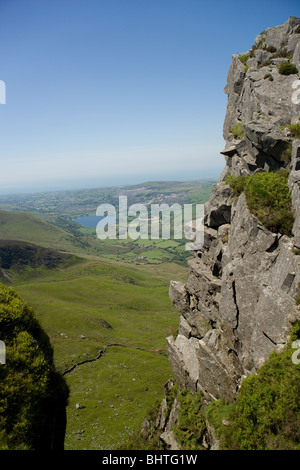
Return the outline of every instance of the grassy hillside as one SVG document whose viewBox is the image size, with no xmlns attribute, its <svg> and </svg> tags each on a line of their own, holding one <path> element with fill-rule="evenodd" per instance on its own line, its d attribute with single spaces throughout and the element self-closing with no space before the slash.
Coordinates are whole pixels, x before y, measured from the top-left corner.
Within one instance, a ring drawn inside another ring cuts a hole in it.
<svg viewBox="0 0 300 470">
<path fill-rule="evenodd" d="M 14 285 L 23 298 L 34 307 L 38 320 L 49 336 L 54 349 L 55 366 L 64 374 L 70 389 L 65 449 L 114 449 L 135 429 L 139 429 L 144 417 L 157 401 L 162 399 L 163 385 L 170 377 L 171 372 L 165 351 L 165 338 L 178 326 L 179 314 L 168 299 L 169 278 L 186 279 L 186 268 L 172 264 L 140 266 L 133 267 L 120 263 L 94 259 L 81 262 L 63 269 L 46 270 L 37 278 L 30 280 L 28 272 L 16 279 Z M 76 403 L 81 407 L 76 409 Z"/>
<path fill-rule="evenodd" d="M 127 240 L 112 239 L 100 240 L 97 238 L 95 229 L 88 229 L 80 228 L 80 226 L 61 217 L 59 219 L 64 221 L 65 228 L 59 227 L 53 223 L 46 222 L 37 217 L 27 213 L 0 210 L 0 241 L 18 241 L 37 245 L 51 250 L 70 252 L 78 255 L 103 257 L 117 261 L 124 261 L 130 264 L 156 264 L 168 262 L 176 262 L 180 264 L 186 264 L 186 260 L 190 256 L 189 252 L 185 250 L 185 240 L 164 240 L 160 239 L 153 242 L 150 240 L 137 240 L 133 242 L 130 238 Z"/>
<path fill-rule="evenodd" d="M 49 224 L 27 213 L 4 211 L 0 210 L 0 240 L 16 240 L 38 244 L 45 247 L 56 249 L 71 248 L 72 244 L 72 240 L 71 235 L 59 228 Z"/>
<path fill-rule="evenodd" d="M 55 367 L 63 374 L 70 389 L 65 447 L 69 449 L 87 449 L 116 448 L 134 429 L 138 429 L 147 413 L 161 397 L 164 383 L 170 378 L 171 372 L 165 350 L 165 338 L 177 328 L 179 314 L 170 301 L 168 295 L 169 280 L 173 278 L 186 280 L 187 268 L 171 263 L 163 263 L 159 265 L 131 265 L 117 261 L 98 258 L 80 258 L 21 241 L 0 240 L 0 273 L 4 275 L 2 281 L 13 285 L 24 300 L 33 306 L 37 319 L 49 337 L 54 350 Z M 9 222 L 19 221 L 18 213 Z M 26 217 L 20 220 L 32 220 Z"/>
<path fill-rule="evenodd" d="M 7 211 L 0 210 L 0 240 L 5 240 L 26 242 L 57 251 L 62 251 L 84 255 L 94 255 L 100 253 L 101 249 L 99 246 L 98 240 L 94 237 L 87 236 L 79 231 L 72 232 L 63 228 L 57 226 L 50 222 L 44 221 L 32 214 L 15 211 Z"/>
<path fill-rule="evenodd" d="M 17 272 L 22 272 L 27 269 L 49 269 L 58 267 L 63 268 L 80 261 L 80 259 L 73 255 L 67 254 L 29 243 L 20 241 L 0 240 L 0 269 L 9 269 Z"/>
</svg>

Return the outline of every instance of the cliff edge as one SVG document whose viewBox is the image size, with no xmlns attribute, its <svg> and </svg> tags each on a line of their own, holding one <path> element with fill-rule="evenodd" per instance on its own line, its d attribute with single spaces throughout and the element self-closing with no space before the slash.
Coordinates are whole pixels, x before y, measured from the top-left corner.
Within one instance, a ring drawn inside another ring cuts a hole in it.
<svg viewBox="0 0 300 470">
<path fill-rule="evenodd" d="M 223 133 L 226 144 L 221 153 L 225 158 L 226 163 L 219 182 L 215 185 L 211 198 L 205 206 L 204 225 L 204 243 L 202 249 L 194 252 L 194 257 L 189 263 L 189 275 L 186 283 L 171 281 L 169 293 L 170 298 L 181 314 L 179 332 L 176 338 L 172 336 L 167 338 L 167 353 L 174 376 L 179 385 L 191 392 L 201 391 L 208 401 L 222 398 L 229 401 L 234 400 L 244 377 L 254 374 L 266 361 L 272 351 L 280 351 L 288 341 L 292 325 L 300 318 L 299 309 L 295 301 L 298 295 L 300 278 L 300 139 L 300 77 L 300 18 L 290 17 L 284 24 L 269 28 L 257 37 L 251 50 L 233 56 L 225 89 L 228 98 Z M 228 182 L 232 178 L 250 178 L 257 174 L 276 173 L 282 169 L 288 175 L 288 189 L 290 193 L 293 220 L 290 232 L 270 229 L 250 210 L 245 192 L 236 193 Z"/>
</svg>

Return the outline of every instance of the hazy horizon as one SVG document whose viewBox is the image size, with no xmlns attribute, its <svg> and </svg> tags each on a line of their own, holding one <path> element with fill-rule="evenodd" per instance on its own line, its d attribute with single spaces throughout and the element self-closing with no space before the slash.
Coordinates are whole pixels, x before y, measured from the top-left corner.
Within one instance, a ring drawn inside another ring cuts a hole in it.
<svg viewBox="0 0 300 470">
<path fill-rule="evenodd" d="M 49 182 L 48 184 L 36 184 L 30 188 L 26 187 L 12 187 L 9 189 L 0 189 L 0 196 L 9 196 L 61 191 L 76 191 L 92 189 L 99 189 L 112 187 L 141 185 L 150 182 L 167 182 L 171 181 L 184 182 L 192 182 L 196 181 L 203 182 L 217 182 L 220 176 L 218 171 L 211 171 L 203 172 L 202 176 L 182 176 L 182 174 L 167 175 L 163 174 L 159 177 L 156 175 L 137 175 L 133 177 L 112 177 L 111 179 L 105 178 L 94 178 L 82 180 L 71 180 L 61 181 L 58 183 Z"/>
</svg>

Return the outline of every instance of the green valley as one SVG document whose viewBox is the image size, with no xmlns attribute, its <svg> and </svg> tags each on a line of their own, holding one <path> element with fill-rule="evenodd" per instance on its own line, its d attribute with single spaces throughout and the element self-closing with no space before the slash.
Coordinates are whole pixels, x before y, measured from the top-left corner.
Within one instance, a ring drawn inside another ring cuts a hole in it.
<svg viewBox="0 0 300 470">
<path fill-rule="evenodd" d="M 97 260 L 84 260 L 66 269 L 46 272 L 39 278 L 22 280 L 22 276 L 13 284 L 20 295 L 34 307 L 38 319 L 49 336 L 54 349 L 55 362 L 59 371 L 64 374 L 71 391 L 68 412 L 68 422 L 66 442 L 66 449 L 97 447 L 112 448 L 133 429 L 141 424 L 146 411 L 153 406 L 160 396 L 163 385 L 170 375 L 169 365 L 165 353 L 165 337 L 172 333 L 178 323 L 178 313 L 167 298 L 169 275 L 177 275 L 181 271 L 183 278 L 186 273 L 186 269 L 167 265 L 158 269 L 152 266 L 140 268 L 134 268 L 116 263 L 109 263 Z M 76 403 L 80 403 L 80 408 L 76 409 Z M 85 431 L 78 436 L 78 430 Z"/>
<path fill-rule="evenodd" d="M 20 212 L 21 207 L 14 201 L 9 210 L 0 210 L 0 280 L 14 287 L 21 297 L 33 307 L 37 319 L 49 337 L 54 350 L 55 367 L 64 377 L 70 389 L 69 402 L 67 408 L 67 425 L 64 449 L 117 449 L 126 441 L 130 433 L 139 429 L 145 416 L 162 398 L 163 386 L 172 375 L 165 349 L 166 343 L 165 338 L 174 332 L 178 326 L 179 314 L 168 297 L 169 281 L 174 278 L 185 281 L 187 274 L 186 254 L 183 240 L 107 240 L 98 240 L 92 230 L 83 228 L 72 222 L 75 212 L 69 217 L 57 208 L 50 214 L 40 214 L 34 207 L 25 212 Z M 200 195 L 194 182 L 187 192 L 182 194 L 181 202 Z M 212 187 L 204 184 L 203 201 Z M 64 226 L 54 225 L 57 220 Z"/>
</svg>

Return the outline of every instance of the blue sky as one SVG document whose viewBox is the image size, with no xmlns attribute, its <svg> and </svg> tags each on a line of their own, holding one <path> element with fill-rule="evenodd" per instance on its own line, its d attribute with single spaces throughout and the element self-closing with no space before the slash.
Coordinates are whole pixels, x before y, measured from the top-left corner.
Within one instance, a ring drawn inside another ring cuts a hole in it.
<svg viewBox="0 0 300 470">
<path fill-rule="evenodd" d="M 299 1 L 255 0 L 250 2 L 185 0 L 0 0 L 0 79 L 6 83 L 6 104 L 0 104 L 0 193 L 19 192 L 90 187 L 168 179 L 218 177 L 224 166 L 224 159 L 220 153 L 224 145 L 222 131 L 227 99 L 224 90 L 232 54 L 250 50 L 255 37 L 268 27 L 283 23 L 291 16 L 300 16 Z"/>
</svg>

